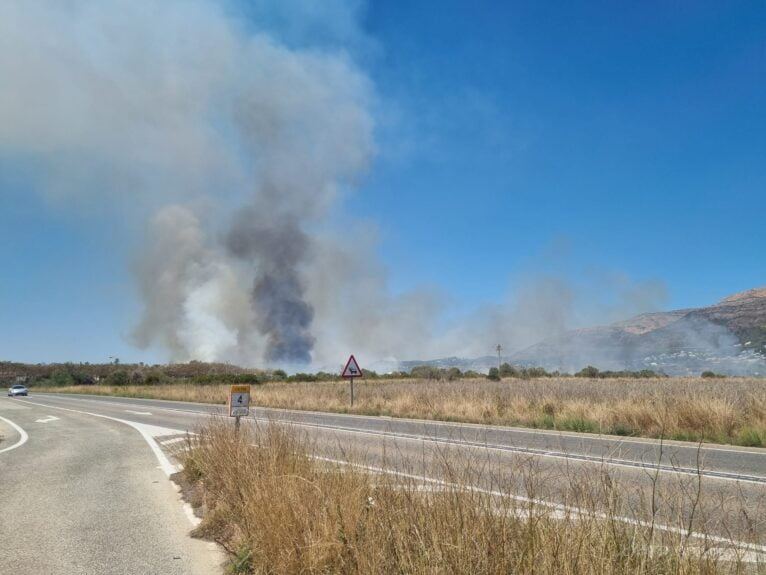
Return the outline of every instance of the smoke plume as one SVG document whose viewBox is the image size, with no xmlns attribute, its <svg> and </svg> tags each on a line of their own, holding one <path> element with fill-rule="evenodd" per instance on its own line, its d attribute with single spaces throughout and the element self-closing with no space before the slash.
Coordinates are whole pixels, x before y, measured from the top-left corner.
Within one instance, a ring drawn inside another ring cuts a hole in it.
<svg viewBox="0 0 766 575">
<path fill-rule="evenodd" d="M 287 47 L 268 31 L 269 5 L 258 2 L 255 22 L 236 19 L 229 3 L 210 0 L 117 0 L 107 3 L 96 0 L 9 0 L 0 4 L 0 155 L 37 166 L 35 186 L 56 201 L 90 207 L 99 204 L 132 221 L 148 220 L 145 242 L 133 265 L 144 310 L 133 336 L 140 346 L 158 345 L 168 350 L 172 359 L 229 359 L 249 362 L 306 363 L 312 358 L 312 305 L 306 298 L 305 264 L 313 239 L 304 228 L 321 224 L 340 193 L 354 184 L 366 169 L 373 152 L 370 82 L 342 50 L 319 46 Z M 316 20 L 316 11 L 297 5 L 292 8 L 312 12 L 312 30 L 332 28 Z M 343 9 L 343 1 L 333 4 L 333 14 Z M 349 14 L 359 9 L 356 2 L 348 3 Z M 347 21 L 339 35 L 350 35 Z"/>
<path fill-rule="evenodd" d="M 229 361 L 249 365 L 333 365 L 349 351 L 371 359 L 412 359 L 448 355 L 485 355 L 498 343 L 514 350 L 582 323 L 569 282 L 549 279 L 515 291 L 508 301 L 447 323 L 442 318 L 446 297 L 431 290 L 392 294 L 375 253 L 375 228 L 367 222 L 345 227 L 345 242 L 335 233 L 330 216 L 338 201 L 362 179 L 374 155 L 374 86 L 340 44 L 370 47 L 357 23 L 360 0 L 332 0 L 320 10 L 302 1 L 251 2 L 250 19 L 239 18 L 231 0 L 5 0 L 0 3 L 0 161 L 19 168 L 31 188 L 74 212 L 84 208 L 142 235 L 132 266 L 143 310 L 131 337 L 138 346 L 165 349 L 171 360 Z M 654 304 L 656 291 L 625 287 L 632 309 Z"/>
<path fill-rule="evenodd" d="M 276 221 L 264 221 L 257 208 L 241 211 L 229 233 L 227 243 L 231 253 L 244 260 L 256 262 L 252 298 L 258 330 L 267 337 L 266 362 L 284 364 L 310 363 L 314 339 L 310 332 L 314 309 L 305 299 L 305 288 L 298 271 L 306 256 L 309 240 L 295 219 L 289 218 Z"/>
</svg>

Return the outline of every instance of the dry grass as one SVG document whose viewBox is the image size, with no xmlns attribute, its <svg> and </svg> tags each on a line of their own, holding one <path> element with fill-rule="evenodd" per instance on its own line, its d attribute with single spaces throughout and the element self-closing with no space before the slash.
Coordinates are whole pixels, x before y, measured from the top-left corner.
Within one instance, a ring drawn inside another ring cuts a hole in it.
<svg viewBox="0 0 766 575">
<path fill-rule="evenodd" d="M 463 487 L 456 465 L 445 463 L 444 473 L 454 480 L 440 489 L 424 490 L 422 481 L 324 462 L 312 458 L 314 447 L 302 435 L 273 424 L 260 427 L 256 432 L 245 426 L 237 436 L 229 425 L 214 423 L 188 444 L 184 454 L 186 480 L 198 487 L 196 503 L 205 509 L 205 517 L 196 534 L 219 541 L 230 552 L 232 573 L 298 573 L 433 574 L 440 573 L 643 574 L 676 573 L 684 574 L 755 573 L 764 566 L 740 561 L 744 555 L 735 548 L 710 550 L 697 539 L 660 530 L 653 523 L 632 524 L 622 521 L 615 510 L 622 508 L 623 485 L 591 476 L 573 477 L 568 503 L 582 511 L 553 513 L 545 505 Z M 531 469 L 517 471 L 530 497 L 541 479 Z M 635 516 L 645 515 L 639 508 Z"/>
<path fill-rule="evenodd" d="M 354 409 L 349 406 L 348 384 L 331 382 L 317 383 L 270 383 L 253 387 L 253 403 L 261 406 L 492 424 L 622 435 L 654 437 L 766 447 L 766 379 L 705 379 L 677 378 L 640 380 L 628 379 L 541 378 L 529 380 L 507 379 L 501 382 L 474 380 L 443 382 L 416 380 L 356 382 Z M 49 388 L 48 391 L 75 392 L 213 403 L 224 403 L 228 386 L 175 384 L 152 386 Z"/>
</svg>

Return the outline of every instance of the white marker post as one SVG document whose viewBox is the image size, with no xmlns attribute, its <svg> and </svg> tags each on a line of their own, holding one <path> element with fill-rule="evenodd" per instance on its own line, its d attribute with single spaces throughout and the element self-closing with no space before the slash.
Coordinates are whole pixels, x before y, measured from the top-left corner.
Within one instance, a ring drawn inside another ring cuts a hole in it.
<svg viewBox="0 0 766 575">
<path fill-rule="evenodd" d="M 249 415 L 250 385 L 231 385 L 228 401 L 228 409 L 230 417 L 235 417 L 235 431 L 239 432 L 240 422 L 240 417 Z"/>
<path fill-rule="evenodd" d="M 355 377 L 362 377 L 363 373 L 352 353 L 349 358 L 341 374 L 342 377 L 350 379 L 350 398 L 351 408 L 354 404 L 354 392 L 353 381 Z"/>
</svg>

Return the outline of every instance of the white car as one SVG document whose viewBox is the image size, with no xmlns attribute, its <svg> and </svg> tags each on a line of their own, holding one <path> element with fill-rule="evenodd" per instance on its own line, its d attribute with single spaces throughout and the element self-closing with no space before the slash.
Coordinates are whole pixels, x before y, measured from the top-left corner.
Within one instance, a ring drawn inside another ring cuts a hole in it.
<svg viewBox="0 0 766 575">
<path fill-rule="evenodd" d="M 23 396 L 28 396 L 28 389 L 23 385 L 18 384 L 14 385 L 8 389 L 8 397 Z"/>
</svg>

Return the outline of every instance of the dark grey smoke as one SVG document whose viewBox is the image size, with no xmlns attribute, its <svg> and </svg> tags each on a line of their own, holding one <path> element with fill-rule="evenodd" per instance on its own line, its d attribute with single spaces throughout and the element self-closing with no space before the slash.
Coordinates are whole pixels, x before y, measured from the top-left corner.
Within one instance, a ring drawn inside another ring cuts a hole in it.
<svg viewBox="0 0 766 575">
<path fill-rule="evenodd" d="M 227 237 L 227 246 L 233 255 L 254 265 L 255 277 L 252 292 L 252 300 L 255 311 L 257 329 L 266 337 L 267 347 L 264 358 L 271 364 L 307 364 L 311 362 L 311 352 L 315 341 L 309 332 L 314 315 L 312 306 L 306 301 L 304 283 L 300 275 L 300 267 L 304 262 L 309 244 L 309 240 L 295 219 L 290 217 L 264 219 L 263 212 L 255 208 L 248 208 L 239 213 Z"/>
</svg>

